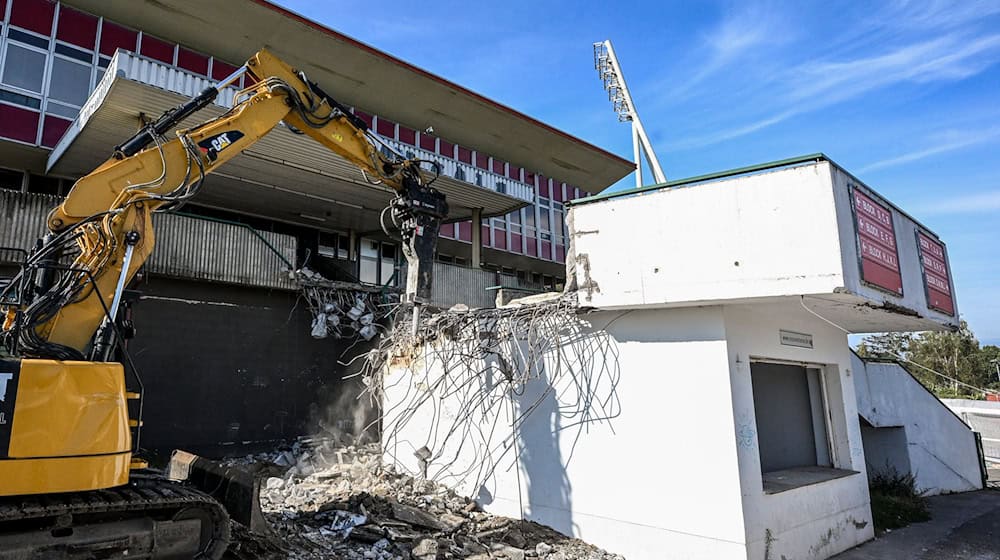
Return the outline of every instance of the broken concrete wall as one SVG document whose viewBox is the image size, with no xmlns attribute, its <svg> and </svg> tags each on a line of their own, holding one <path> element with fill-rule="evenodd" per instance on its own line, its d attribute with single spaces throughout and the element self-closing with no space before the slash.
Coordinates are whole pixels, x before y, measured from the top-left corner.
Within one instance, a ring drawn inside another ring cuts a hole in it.
<svg viewBox="0 0 1000 560">
<path fill-rule="evenodd" d="M 384 444 L 387 462 L 415 474 L 423 470 L 415 451 L 428 446 L 431 457 L 426 469 L 428 475 L 478 500 L 488 512 L 534 520 L 632 559 L 662 558 L 666 550 L 679 557 L 709 559 L 746 558 L 739 469 L 722 308 L 597 312 L 583 315 L 580 335 L 555 341 L 534 378 L 483 402 L 469 418 L 456 418 L 469 396 L 438 382 L 447 376 L 459 383 L 469 374 L 456 365 L 437 362 L 434 346 L 450 344 L 444 337 L 419 350 L 413 360 L 397 360 L 385 379 Z M 502 369 L 484 360 L 470 368 L 479 395 L 502 383 Z M 415 411 L 403 406 L 421 391 L 432 393 Z M 456 424 L 455 437 L 445 438 Z M 584 409 L 591 410 L 590 420 L 585 420 Z"/>
<path fill-rule="evenodd" d="M 356 434 L 373 419 L 374 410 L 368 400 L 358 400 L 360 381 L 341 379 L 349 370 L 337 362 L 351 341 L 315 340 L 309 336 L 311 316 L 304 304 L 296 305 L 296 292 L 258 289 L 152 277 L 134 286 L 143 295 L 131 312 L 138 333 L 128 346 L 145 383 L 142 447 L 167 452 L 176 447 L 213 454 L 242 453 L 256 446 L 309 434 Z"/>
</svg>

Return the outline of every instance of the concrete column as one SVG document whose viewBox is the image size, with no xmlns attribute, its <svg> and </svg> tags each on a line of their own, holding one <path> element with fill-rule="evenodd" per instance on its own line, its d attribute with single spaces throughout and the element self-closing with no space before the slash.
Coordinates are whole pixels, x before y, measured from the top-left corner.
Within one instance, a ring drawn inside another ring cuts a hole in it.
<svg viewBox="0 0 1000 560">
<path fill-rule="evenodd" d="M 481 268 L 482 231 L 481 227 L 482 223 L 481 213 L 481 209 L 475 207 L 472 214 L 472 242 L 471 263 L 473 268 Z"/>
</svg>

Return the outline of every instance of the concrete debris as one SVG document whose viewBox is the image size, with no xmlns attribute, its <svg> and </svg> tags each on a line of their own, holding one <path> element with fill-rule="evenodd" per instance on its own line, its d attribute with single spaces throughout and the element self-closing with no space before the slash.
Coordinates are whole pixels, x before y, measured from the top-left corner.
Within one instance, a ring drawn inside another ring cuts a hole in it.
<svg viewBox="0 0 1000 560">
<path fill-rule="evenodd" d="M 247 457 L 233 462 L 271 475 L 262 486 L 260 503 L 274 535 L 259 537 L 234 524 L 234 542 L 226 558 L 239 559 L 264 558 L 302 560 L 336 558 L 368 560 L 506 559 L 511 560 L 623 560 L 619 557 L 535 523 L 494 516 L 480 511 L 475 503 L 436 483 L 400 474 L 383 465 L 377 446 L 339 446 L 332 441 L 313 439 L 296 442 L 291 449 Z"/>
</svg>

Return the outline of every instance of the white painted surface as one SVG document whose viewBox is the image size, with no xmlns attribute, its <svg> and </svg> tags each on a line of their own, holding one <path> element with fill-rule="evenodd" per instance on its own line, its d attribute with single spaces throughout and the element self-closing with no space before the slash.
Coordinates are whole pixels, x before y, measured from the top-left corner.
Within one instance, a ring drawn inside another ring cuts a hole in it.
<svg viewBox="0 0 1000 560">
<path fill-rule="evenodd" d="M 902 367 L 897 363 L 865 362 L 852 354 L 858 413 L 874 427 L 902 427 L 906 434 L 908 460 L 911 471 L 915 476 L 917 487 L 931 495 L 982 489 L 981 471 L 975 437 L 967 425 Z M 871 465 L 877 469 L 883 465 Z"/>
<path fill-rule="evenodd" d="M 914 231 L 916 224 L 899 210 L 892 210 L 905 293 L 899 298 L 862 284 L 857 254 L 855 229 L 848 188 L 850 176 L 826 160 L 811 164 L 572 206 L 573 240 L 577 257 L 575 269 L 585 302 L 600 308 L 625 308 L 643 305 L 674 306 L 736 302 L 786 296 L 812 296 L 810 305 L 852 332 L 937 329 L 957 324 L 957 320 L 927 308 Z M 881 307 L 886 303 L 910 310 L 898 314 Z"/>
<path fill-rule="evenodd" d="M 394 439 L 384 439 L 386 461 L 412 473 L 419 470 L 413 451 L 426 444 L 441 457 L 428 472 L 466 495 L 478 498 L 489 512 L 535 520 L 634 560 L 670 557 L 707 559 L 774 558 L 825 558 L 872 537 L 866 479 L 861 473 L 772 495 L 764 495 L 757 448 L 749 359 L 807 362 L 823 368 L 832 418 L 831 435 L 834 467 L 864 471 L 862 450 L 856 415 L 846 336 L 808 313 L 794 299 L 783 304 L 596 312 L 585 317 L 594 336 L 607 336 L 621 377 L 613 389 L 622 411 L 609 422 L 566 428 L 558 407 L 572 407 L 577 396 L 557 384 L 555 394 L 540 407 L 516 435 L 510 434 L 510 411 L 505 412 L 491 441 L 495 444 L 509 437 L 514 444 L 498 469 L 482 488 L 465 475 L 467 467 L 482 464 L 484 458 L 473 453 L 472 437 L 459 438 L 465 447 L 458 462 L 450 462 L 459 442 L 447 450 L 433 447 L 443 435 L 432 430 L 436 418 L 456 414 L 447 397 L 427 403 Z M 442 372 L 440 365 L 417 360 L 408 369 L 397 363 L 386 379 L 386 433 L 392 433 L 400 412 L 395 406 L 415 389 L 431 387 Z M 781 328 L 814 335 L 814 349 L 779 345 Z M 533 380 L 513 406 L 534 402 L 549 380 Z M 561 359 L 575 363 L 572 346 L 563 346 Z M 606 398 L 608 386 L 597 386 L 593 395 Z"/>
<path fill-rule="evenodd" d="M 677 551 L 680 557 L 703 559 L 745 558 L 743 522 L 721 308 L 598 312 L 585 317 L 598 337 L 607 323 L 611 353 L 617 353 L 620 379 L 612 389 L 620 404 L 620 414 L 608 422 L 563 428 L 571 420 L 558 415 L 557 406 L 572 408 L 577 396 L 561 383 L 524 426 L 493 476 L 481 489 L 463 476 L 468 465 L 480 463 L 469 437 L 462 438 L 464 460 L 452 465 L 439 479 L 478 499 L 489 512 L 535 520 L 633 559 L 661 558 L 664 550 Z M 413 473 L 418 469 L 412 450 L 428 443 L 431 449 L 442 434 L 427 434 L 436 414 L 455 414 L 447 398 L 423 409 L 395 441 L 384 441 L 387 460 Z M 398 417 L 392 406 L 417 385 L 428 387 L 441 372 L 440 364 L 414 363 L 414 372 L 396 368 L 386 378 L 386 434 Z M 531 382 L 514 405 L 531 404 L 548 383 L 547 378 Z M 505 413 L 491 442 L 511 436 L 509 411 Z M 563 360 L 576 361 L 574 347 L 563 347 Z M 690 395 L 705 395 L 714 405 L 710 410 Z M 598 386 L 592 394 L 605 399 L 611 387 Z M 430 379 L 424 378 L 424 365 L 430 366 Z M 431 475 L 442 465 L 431 462 Z M 550 368 L 555 354 L 546 357 Z M 514 453 L 521 454 L 515 467 Z"/>
<path fill-rule="evenodd" d="M 737 434 L 743 434 L 739 448 L 740 474 L 749 559 L 773 558 L 822 559 L 873 538 L 867 481 L 864 475 L 864 458 L 851 379 L 850 352 L 845 334 L 808 313 L 794 298 L 781 303 L 725 306 L 725 318 L 734 410 Z M 755 360 L 798 363 L 820 368 L 823 373 L 827 404 L 830 457 L 835 468 L 858 471 L 858 474 L 770 495 L 764 493 L 758 448 L 755 440 L 756 430 L 749 363 Z M 781 345 L 779 330 L 788 330 L 812 335 L 814 344 L 812 349 Z"/>
</svg>

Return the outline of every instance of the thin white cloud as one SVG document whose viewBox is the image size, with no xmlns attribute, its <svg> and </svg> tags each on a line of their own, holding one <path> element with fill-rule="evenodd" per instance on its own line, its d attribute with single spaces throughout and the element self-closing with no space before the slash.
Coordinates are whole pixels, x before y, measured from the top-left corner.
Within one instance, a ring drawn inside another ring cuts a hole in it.
<svg viewBox="0 0 1000 560">
<path fill-rule="evenodd" d="M 783 11 L 765 3 L 740 3 L 734 8 L 726 11 L 724 16 L 713 29 L 701 39 L 702 48 L 697 50 L 707 53 L 707 58 L 698 63 L 698 71 L 681 81 L 672 76 L 655 85 L 653 89 L 667 92 L 670 98 L 677 99 L 685 96 L 708 78 L 739 61 L 751 57 L 760 49 L 785 43 L 795 38 L 792 28 L 785 19 Z"/>
<path fill-rule="evenodd" d="M 914 215 L 927 216 L 955 215 L 974 214 L 1000 212 L 1000 189 L 963 195 L 937 198 L 933 202 L 922 205 L 918 205 L 911 210 Z"/>
<path fill-rule="evenodd" d="M 919 29 L 946 29 L 970 23 L 1000 12 L 1000 3 L 995 0 L 964 0 L 957 2 L 950 0 L 898 0 L 887 4 L 883 18 L 893 18 L 894 22 L 904 27 Z"/>
<path fill-rule="evenodd" d="M 887 52 L 844 61 L 812 62 L 795 66 L 767 88 L 775 93 L 770 95 L 771 99 L 787 107 L 749 123 L 700 137 L 692 138 L 672 145 L 673 149 L 695 148 L 746 135 L 777 124 L 795 116 L 861 97 L 875 90 L 907 83 L 929 83 L 943 81 L 957 81 L 977 74 L 1000 60 L 1000 33 L 971 39 L 959 33 L 953 33 L 945 36 L 901 46 Z"/>
<path fill-rule="evenodd" d="M 962 149 L 971 146 L 991 141 L 1000 137 L 1000 127 L 981 131 L 973 131 L 951 132 L 945 136 L 945 141 L 936 145 L 891 158 L 879 161 L 860 168 L 858 172 L 863 173 L 912 162 L 943 153 Z"/>
</svg>

